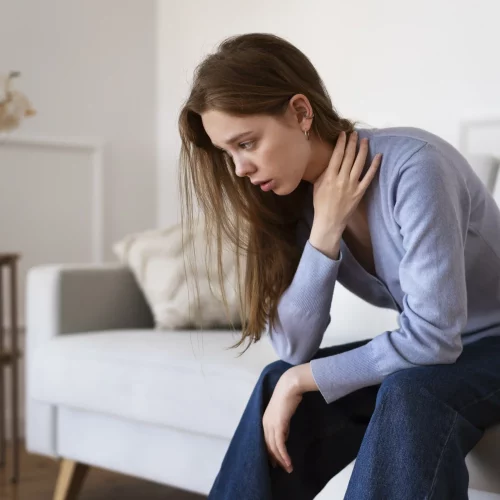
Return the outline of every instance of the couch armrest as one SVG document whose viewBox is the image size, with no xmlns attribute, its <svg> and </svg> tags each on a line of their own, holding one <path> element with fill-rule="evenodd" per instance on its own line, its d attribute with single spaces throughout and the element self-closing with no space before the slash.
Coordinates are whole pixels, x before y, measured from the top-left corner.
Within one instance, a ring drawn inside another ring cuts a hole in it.
<svg viewBox="0 0 500 500">
<path fill-rule="evenodd" d="M 33 377 L 43 377 L 44 373 L 34 373 L 32 358 L 37 348 L 57 336 L 79 332 L 86 332 L 102 330 L 137 328 L 153 328 L 154 323 L 151 311 L 129 268 L 119 264 L 62 264 L 33 267 L 28 271 L 26 282 L 26 350 L 25 354 L 26 384 L 26 417 L 25 424 L 26 446 L 29 452 L 58 457 L 57 436 L 57 406 L 36 400 L 32 393 Z"/>
<path fill-rule="evenodd" d="M 120 264 L 65 264 L 38 266 L 30 269 L 27 275 L 26 290 L 26 319 L 27 341 L 33 345 L 59 335 L 77 332 L 130 328 L 153 328 L 154 323 L 151 311 L 130 269 Z"/>
</svg>

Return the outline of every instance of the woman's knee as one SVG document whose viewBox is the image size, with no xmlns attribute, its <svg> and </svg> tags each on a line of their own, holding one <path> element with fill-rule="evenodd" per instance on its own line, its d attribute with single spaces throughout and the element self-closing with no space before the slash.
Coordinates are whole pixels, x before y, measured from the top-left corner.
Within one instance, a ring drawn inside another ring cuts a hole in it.
<svg viewBox="0 0 500 500">
<path fill-rule="evenodd" d="M 384 402 L 385 406 L 393 407 L 397 405 L 398 412 L 406 412 L 410 416 L 415 414 L 416 410 L 421 410 L 430 404 L 435 408 L 437 403 L 444 410 L 448 408 L 453 410 L 453 391 L 443 382 L 439 380 L 439 370 L 435 370 L 434 367 L 417 367 L 398 371 L 388 376 L 382 383 L 377 395 L 377 406 Z"/>
<path fill-rule="evenodd" d="M 403 403 L 406 401 L 413 401 L 419 392 L 419 385 L 407 370 L 401 370 L 386 377 L 380 386 L 377 397 L 377 402 L 388 399 L 397 401 Z"/>
<path fill-rule="evenodd" d="M 259 383 L 267 383 L 273 390 L 276 385 L 283 374 L 289 369 L 294 366 L 282 360 L 278 360 L 269 364 L 264 367 L 259 378 Z"/>
</svg>

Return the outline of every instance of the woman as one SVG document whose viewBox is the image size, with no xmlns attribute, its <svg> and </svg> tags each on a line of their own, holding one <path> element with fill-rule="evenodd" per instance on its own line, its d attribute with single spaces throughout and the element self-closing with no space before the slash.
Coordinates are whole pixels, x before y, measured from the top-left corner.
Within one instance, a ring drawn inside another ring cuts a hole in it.
<svg viewBox="0 0 500 500">
<path fill-rule="evenodd" d="M 242 339 L 235 345 L 257 342 L 266 331 L 280 359 L 264 368 L 247 405 L 208 498 L 215 500 L 313 499 L 333 476 L 357 457 L 346 495 L 346 499 L 467 499 L 468 475 L 464 458 L 481 438 L 485 429 L 500 420 L 500 210 L 464 157 L 445 140 L 418 128 L 360 129 L 337 113 L 321 80 L 308 58 L 288 42 L 270 34 L 248 34 L 227 39 L 197 67 L 190 95 L 180 114 L 179 124 L 182 141 L 181 178 L 189 225 L 192 218 L 191 202 L 193 191 L 207 222 L 208 233 L 216 236 L 219 256 L 226 237 L 246 256 L 242 310 Z M 360 342 L 319 349 L 329 318 L 336 280 L 357 295 L 374 305 L 399 311 L 399 328 Z"/>
</svg>

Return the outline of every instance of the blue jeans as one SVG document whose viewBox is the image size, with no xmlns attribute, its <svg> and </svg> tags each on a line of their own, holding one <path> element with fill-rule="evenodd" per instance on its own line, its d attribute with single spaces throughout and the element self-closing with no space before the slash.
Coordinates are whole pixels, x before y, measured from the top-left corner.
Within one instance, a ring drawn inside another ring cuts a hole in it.
<svg viewBox="0 0 500 500">
<path fill-rule="evenodd" d="M 256 384 L 229 447 L 209 496 L 209 500 L 300 500 L 313 499 L 335 475 L 356 458 L 345 499 L 352 500 L 460 500 L 468 498 L 468 474 L 464 457 L 478 443 L 487 427 L 500 422 L 500 337 L 488 337 L 466 346 L 455 364 L 417 367 L 394 372 L 378 385 L 360 389 L 328 405 L 319 392 L 306 392 L 290 423 L 290 432 L 286 445 L 294 467 L 290 475 L 279 466 L 271 467 L 263 433 L 262 417 L 276 385 L 282 374 L 292 366 L 284 361 L 276 361 L 265 367 Z M 366 344 L 369 340 L 320 349 L 314 358 L 329 356 Z"/>
</svg>

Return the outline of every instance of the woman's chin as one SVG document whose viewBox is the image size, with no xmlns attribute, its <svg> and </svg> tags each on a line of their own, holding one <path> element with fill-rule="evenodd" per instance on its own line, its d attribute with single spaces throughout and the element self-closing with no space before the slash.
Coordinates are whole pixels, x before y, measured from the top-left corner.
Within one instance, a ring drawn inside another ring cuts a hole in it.
<svg viewBox="0 0 500 500">
<path fill-rule="evenodd" d="M 289 186 L 283 186 L 282 184 L 278 184 L 272 189 L 273 193 L 279 196 L 284 196 L 290 194 L 293 190 L 290 189 Z"/>
<path fill-rule="evenodd" d="M 300 183 L 300 181 L 298 184 L 290 183 L 285 184 L 281 183 L 276 186 L 273 190 L 274 193 L 279 196 L 284 196 L 288 195 L 292 193 L 299 187 Z"/>
</svg>

